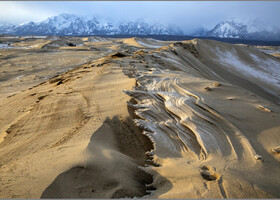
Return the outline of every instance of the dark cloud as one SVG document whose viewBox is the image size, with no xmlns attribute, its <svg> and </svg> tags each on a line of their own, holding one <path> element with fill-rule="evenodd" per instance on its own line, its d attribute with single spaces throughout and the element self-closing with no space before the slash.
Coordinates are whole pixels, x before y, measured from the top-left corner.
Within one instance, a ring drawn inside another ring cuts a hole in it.
<svg viewBox="0 0 280 200">
<path fill-rule="evenodd" d="M 1 1 L 0 6 L 1 10 L 0 15 L 0 23 L 22 23 L 28 21 L 40 21 L 48 17 L 64 13 L 68 13 L 80 15 L 93 15 L 100 16 L 117 20 L 133 20 L 142 18 L 148 21 L 177 24 L 184 30 L 187 32 L 191 31 L 202 26 L 211 28 L 218 23 L 223 20 L 232 18 L 236 18 L 244 20 L 260 19 L 269 24 L 279 27 L 280 11 L 280 1 L 31 1 L 11 1 L 7 2 Z"/>
</svg>

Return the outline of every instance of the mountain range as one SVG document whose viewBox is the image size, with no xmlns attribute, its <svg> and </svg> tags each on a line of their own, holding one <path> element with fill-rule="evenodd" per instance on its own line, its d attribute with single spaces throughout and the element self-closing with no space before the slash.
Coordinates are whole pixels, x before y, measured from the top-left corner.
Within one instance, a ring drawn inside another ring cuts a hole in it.
<svg viewBox="0 0 280 200">
<path fill-rule="evenodd" d="M 63 14 L 52 17 L 40 22 L 30 22 L 18 25 L 6 24 L 0 26 L 0 34 L 21 35 L 46 35 L 69 36 L 103 35 L 185 35 L 181 28 L 175 25 L 169 25 L 157 23 L 148 23 L 143 20 L 130 21 L 126 22 L 118 22 L 111 20 L 107 20 L 103 18 L 91 17 L 83 17 L 70 14 Z M 274 27 L 271 27 L 256 20 L 255 21 L 239 22 L 235 20 L 226 20 L 219 23 L 212 29 L 201 28 L 189 35 L 194 36 L 207 37 L 230 38 L 248 39 L 257 40 L 266 40 L 271 41 L 280 40 L 280 30 Z"/>
<path fill-rule="evenodd" d="M 115 22 L 101 18 L 93 17 L 83 17 L 70 14 L 62 14 L 58 16 L 51 17 L 41 22 L 30 22 L 16 26 L 17 25 L 10 25 L 8 24 L 0 26 L 0 34 L 25 35 L 49 35 L 70 36 L 93 35 L 183 35 L 183 31 L 178 27 L 174 25 L 153 24 L 149 24 L 144 21 L 139 20 L 135 21 L 123 22 Z"/>
</svg>

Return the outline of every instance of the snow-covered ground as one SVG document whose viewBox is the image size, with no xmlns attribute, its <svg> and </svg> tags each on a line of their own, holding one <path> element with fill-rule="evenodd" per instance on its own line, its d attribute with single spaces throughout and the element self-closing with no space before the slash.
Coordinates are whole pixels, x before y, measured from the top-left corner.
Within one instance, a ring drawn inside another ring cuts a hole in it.
<svg viewBox="0 0 280 200">
<path fill-rule="evenodd" d="M 6 49 L 13 48 L 9 45 L 4 43 L 5 44 L 1 44 L 0 42 L 0 49 Z"/>
<path fill-rule="evenodd" d="M 164 45 L 154 45 L 146 43 L 141 41 L 137 41 L 140 45 L 150 48 L 160 48 Z"/>
<path fill-rule="evenodd" d="M 258 49 L 261 51 L 267 54 L 269 54 L 280 53 L 280 51 L 273 50 L 267 49 Z"/>
<path fill-rule="evenodd" d="M 225 65 L 238 72 L 244 73 L 242 74 L 246 76 L 246 77 L 260 80 L 264 82 L 280 88 L 280 63 L 275 60 L 271 59 L 267 59 L 265 60 L 261 58 L 254 54 L 250 54 L 251 59 L 252 57 L 253 62 L 251 63 L 246 63 L 238 56 L 236 51 L 233 49 L 230 51 L 222 51 L 218 48 L 216 48 L 216 51 L 219 58 L 219 61 Z"/>
</svg>

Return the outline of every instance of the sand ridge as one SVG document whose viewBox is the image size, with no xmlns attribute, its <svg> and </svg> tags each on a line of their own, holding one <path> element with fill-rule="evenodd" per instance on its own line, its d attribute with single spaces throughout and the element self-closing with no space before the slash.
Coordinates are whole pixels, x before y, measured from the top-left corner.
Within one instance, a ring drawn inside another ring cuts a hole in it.
<svg viewBox="0 0 280 200">
<path fill-rule="evenodd" d="M 216 82 L 212 79 L 221 80 L 215 73 L 208 73 L 208 80 L 204 78 L 206 74 L 199 71 L 193 74 L 187 67 L 184 74 L 181 70 L 184 66 L 178 68 L 181 59 L 173 60 L 173 64 L 164 60 L 166 56 L 162 56 L 162 52 L 151 54 L 142 55 L 149 65 L 149 70 L 144 66 L 135 66 L 135 75 L 138 87 L 126 93 L 138 102 L 134 105 L 136 113 L 140 118 L 135 120 L 138 125 L 146 128 L 145 132 L 155 144 L 155 148 L 151 153 L 154 157 L 154 161 L 163 167 L 158 169 L 164 177 L 169 177 L 173 185 L 171 190 L 159 197 L 164 198 L 184 198 L 186 195 L 191 198 L 230 198 L 234 197 L 243 198 L 273 197 L 267 192 L 267 187 L 275 188 L 273 194 L 278 196 L 276 188 L 280 177 L 267 178 L 268 166 L 270 164 L 273 175 L 279 172 L 277 157 L 273 155 L 271 149 L 278 144 L 274 139 L 279 139 L 279 109 L 278 105 L 261 98 L 250 92 L 227 82 L 227 76 L 223 76 L 223 82 Z M 266 130 L 268 126 L 276 128 L 270 134 L 270 147 L 265 150 L 260 146 L 259 141 L 255 141 L 256 133 L 263 134 L 260 130 Z M 172 46 L 168 49 L 164 49 L 166 55 L 170 52 L 181 55 L 188 54 L 183 59 L 190 55 L 181 50 L 187 48 L 181 43 Z M 254 182 L 251 178 L 252 168 L 260 170 L 264 173 L 257 178 L 260 182 Z M 274 110 L 274 115 L 268 115 L 264 109 L 260 109 L 259 104 Z M 202 59 L 201 55 L 192 50 L 192 56 Z M 237 183 L 245 190 L 230 187 Z M 179 168 L 181 172 L 179 176 L 172 171 Z M 204 180 L 207 186 L 199 185 L 200 180 Z M 201 41 L 194 41 L 195 46 Z M 240 174 L 247 173 L 246 178 Z M 231 174 L 234 170 L 238 174 Z M 227 48 L 233 48 L 231 44 Z M 151 67 L 155 61 L 155 67 Z M 161 53 L 160 57 L 155 55 Z M 177 166 L 183 164 L 182 168 Z M 230 98 L 232 94 L 236 95 Z M 208 67 L 205 63 L 204 67 Z M 189 185 L 189 187 L 181 188 Z"/>
<path fill-rule="evenodd" d="M 195 40 L 171 43 L 139 38 L 126 39 L 70 38 L 74 42 L 85 44 L 90 53 L 98 53 L 94 59 L 49 79 L 38 85 L 32 87 L 0 101 L 0 108 L 2 112 L 0 131 L 4 137 L 0 145 L 1 198 L 115 198 L 134 197 L 157 198 L 266 198 L 279 197 L 279 155 L 277 151 L 280 140 L 279 124 L 280 114 L 278 90 L 273 81 L 278 79 L 277 73 L 272 74 L 270 82 L 247 74 L 243 75 L 236 64 L 242 63 L 259 71 L 271 75 L 269 71 L 262 71 L 267 62 L 273 63 L 272 70 L 279 65 L 279 61 L 275 58 L 248 47 L 205 40 Z M 235 50 L 237 62 L 226 65 L 219 56 L 226 51 L 231 52 Z M 65 53 L 80 53 L 76 47 L 59 48 L 53 47 Z M 66 41 L 55 41 L 60 45 L 64 45 Z M 263 61 L 255 62 L 256 57 Z M 80 55 L 87 56 L 82 51 Z"/>
<path fill-rule="evenodd" d="M 85 64 L 79 68 L 53 78 L 47 82 L 2 101 L 1 111 L 5 112 L 9 112 L 4 109 L 23 107 L 26 108 L 22 112 L 27 114 L 21 115 L 18 120 L 13 120 L 14 116 L 19 115 L 17 109 L 5 120 L 1 119 L 2 124 L 10 124 L 10 127 L 5 131 L 9 133 L 1 144 L 1 161 L 2 179 L 6 184 L 2 186 L 11 188 L 20 187 L 19 193 L 21 197 L 35 197 L 39 198 L 44 189 L 48 187 L 58 174 L 76 165 L 80 168 L 86 168 L 86 173 L 93 174 L 100 173 L 97 171 L 92 171 L 92 165 L 96 168 L 105 166 L 96 165 L 113 151 L 118 163 L 123 164 L 129 168 L 128 173 L 133 172 L 131 176 L 138 174 L 145 173 L 139 170 L 137 166 L 145 162 L 145 151 L 141 155 L 136 155 L 147 141 L 140 136 L 144 136 L 140 134 L 137 145 L 143 145 L 135 149 L 135 153 L 131 155 L 134 159 L 128 156 L 119 157 L 124 154 L 119 152 L 121 148 L 110 150 L 113 145 L 110 143 L 107 147 L 105 144 L 111 136 L 114 141 L 112 134 L 107 137 L 102 136 L 97 142 L 98 143 L 105 139 L 105 142 L 100 151 L 101 157 L 95 162 L 90 158 L 86 157 L 90 153 L 84 153 L 85 149 L 89 148 L 88 140 L 98 127 L 104 127 L 106 123 L 102 126 L 102 122 L 112 118 L 112 122 L 108 123 L 117 130 L 120 126 L 124 128 L 129 127 L 129 116 L 126 103 L 129 99 L 122 91 L 113 88 L 123 87 L 123 89 L 130 89 L 135 84 L 135 80 L 127 78 L 118 66 L 110 65 L 103 65 L 99 67 L 92 67 L 104 62 L 97 60 L 96 62 Z M 103 192 L 98 190 L 94 194 L 91 189 L 89 194 L 85 191 L 78 188 L 86 184 L 88 179 L 84 180 L 77 185 L 74 185 L 78 192 L 74 194 L 77 198 L 82 197 L 111 198 L 113 195 L 122 197 L 124 195 L 135 196 L 144 195 L 146 191 L 144 183 L 139 186 L 134 186 L 143 179 L 141 175 L 135 183 L 131 182 L 126 182 L 127 188 L 114 181 L 113 186 Z M 42 196 L 50 198 L 50 194 L 59 197 L 73 197 L 72 193 L 60 191 L 49 193 L 47 189 Z M 6 197 L 18 197 L 14 194 L 15 188 L 10 191 L 4 190 L 1 196 Z M 25 184 L 21 187 L 17 184 L 27 183 L 28 182 L 36 183 L 37 186 Z M 111 159 L 108 160 L 108 166 L 113 166 Z M 117 168 L 115 167 L 111 170 L 120 170 L 124 167 Z M 115 104 L 110 104 L 115 97 L 116 99 Z M 37 177 L 44 170 L 44 176 Z M 147 181 L 150 182 L 151 178 L 147 175 Z M 94 156 L 97 156 L 97 150 L 88 150 L 91 151 L 96 151 Z M 110 174 L 119 173 L 109 171 L 107 172 Z M 59 161 L 53 162 L 52 159 L 56 160 L 60 157 Z M 18 178 L 13 180 L 14 173 Z M 22 172 L 25 176 L 18 176 Z M 126 154 L 134 153 L 131 150 Z M 77 168 L 73 168 L 75 174 Z M 27 174 L 33 174 L 33 176 L 27 176 Z M 32 105 L 29 109 L 25 107 Z M 138 139 L 133 137 L 132 141 Z M 121 173 L 124 177 L 128 175 Z M 133 191 L 129 188 L 136 188 Z M 107 193 L 109 189 L 112 193 Z M 12 182 L 17 181 L 16 185 Z M 125 159 L 127 164 L 123 163 Z M 8 179 L 13 181 L 9 183 Z M 36 181 L 33 180 L 35 175 Z M 127 148 L 123 151 L 127 152 Z M 30 166 L 33 162 L 34 166 Z M 89 165 L 87 161 L 90 160 Z M 64 196 L 68 194 L 71 196 Z"/>
</svg>

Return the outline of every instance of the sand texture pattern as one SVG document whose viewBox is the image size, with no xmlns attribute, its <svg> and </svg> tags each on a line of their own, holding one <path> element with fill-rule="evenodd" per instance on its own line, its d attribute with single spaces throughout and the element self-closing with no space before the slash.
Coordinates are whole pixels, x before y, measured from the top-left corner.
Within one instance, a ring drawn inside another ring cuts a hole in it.
<svg viewBox="0 0 280 200">
<path fill-rule="evenodd" d="M 81 38 L 67 37 L 47 37 L 43 38 L 9 38 L 10 48 L 1 49 L 0 104 L 0 198 L 168 198 L 279 198 L 280 172 L 280 59 L 267 51 L 272 48 L 229 44 L 215 41 L 198 39 L 180 42 L 170 42 L 139 38 L 117 39 L 94 37 Z"/>
</svg>

